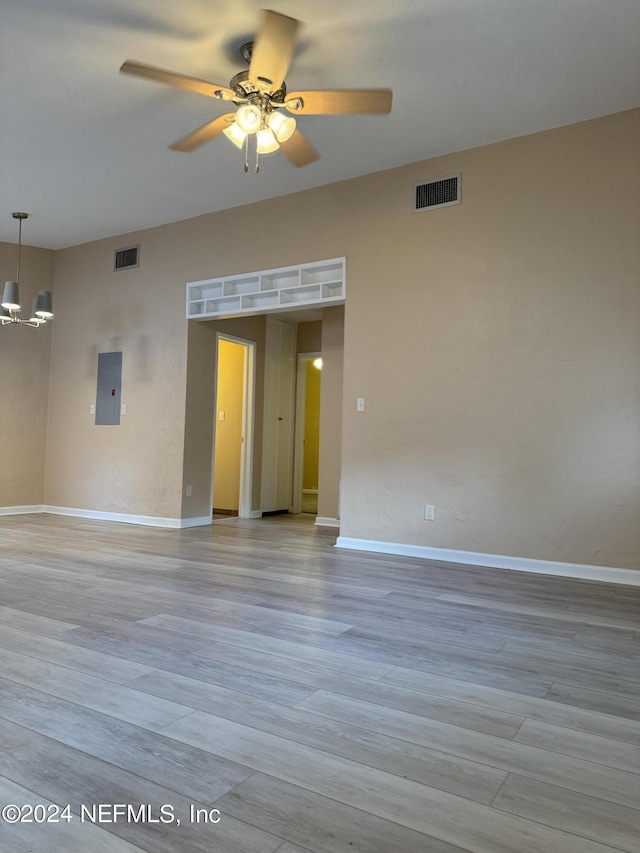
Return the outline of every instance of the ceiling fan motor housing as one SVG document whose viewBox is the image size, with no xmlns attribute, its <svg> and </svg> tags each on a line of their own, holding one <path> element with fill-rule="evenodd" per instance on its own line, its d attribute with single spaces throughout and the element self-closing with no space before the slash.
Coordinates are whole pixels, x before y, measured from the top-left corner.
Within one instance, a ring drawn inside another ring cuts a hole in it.
<svg viewBox="0 0 640 853">
<path fill-rule="evenodd" d="M 284 81 L 277 90 L 270 92 L 266 92 L 270 87 L 270 83 L 265 80 L 263 86 L 260 82 L 256 83 L 249 80 L 249 70 L 246 69 L 233 76 L 230 81 L 229 86 L 241 100 L 256 98 L 262 98 L 265 94 L 272 101 L 283 105 L 286 94 L 286 86 Z"/>
<path fill-rule="evenodd" d="M 235 91 L 240 98 L 251 98 L 256 95 L 261 97 L 267 94 L 271 101 L 283 104 L 286 93 L 286 85 L 283 80 L 279 88 L 272 91 L 274 81 L 260 77 L 257 83 L 250 81 L 249 76 L 250 70 L 247 68 L 239 72 L 230 79 L 229 88 Z M 240 49 L 240 53 L 245 60 L 250 66 L 253 52 L 254 41 L 243 44 Z"/>
</svg>

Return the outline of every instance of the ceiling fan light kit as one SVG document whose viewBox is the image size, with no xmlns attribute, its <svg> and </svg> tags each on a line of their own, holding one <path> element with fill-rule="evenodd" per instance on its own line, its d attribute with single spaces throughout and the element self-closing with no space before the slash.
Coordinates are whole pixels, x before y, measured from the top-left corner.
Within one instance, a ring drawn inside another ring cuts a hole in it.
<svg viewBox="0 0 640 853">
<path fill-rule="evenodd" d="M 223 133 L 237 148 L 242 149 L 248 134 L 241 129 L 237 122 L 233 122 L 226 128 L 224 128 Z"/>
<path fill-rule="evenodd" d="M 28 320 L 20 317 L 21 309 L 19 293 L 19 285 L 21 250 L 21 241 L 22 221 L 28 218 L 28 214 L 23 212 L 14 212 L 11 216 L 19 221 L 19 235 L 16 280 L 5 282 L 0 312 L 0 325 L 20 324 L 36 328 L 44 324 L 53 317 L 51 291 L 40 291 L 37 297 L 33 300 L 31 313 Z"/>
<path fill-rule="evenodd" d="M 268 118 L 268 123 L 276 138 L 279 143 L 283 143 L 289 140 L 293 135 L 296 129 L 296 122 L 294 118 L 286 116 L 279 112 L 272 112 Z"/>
<path fill-rule="evenodd" d="M 250 103 L 242 106 L 237 110 L 235 120 L 241 130 L 247 134 L 251 134 L 257 132 L 263 123 L 262 117 L 262 113 L 259 107 L 255 104 Z"/>
<path fill-rule="evenodd" d="M 152 80 L 234 104 L 237 108 L 236 112 L 217 117 L 171 145 L 172 150 L 190 152 L 223 133 L 234 145 L 245 152 L 244 171 L 248 171 L 249 139 L 255 137 L 255 171 L 259 172 L 259 155 L 281 150 L 294 166 L 301 167 L 318 160 L 317 153 L 298 129 L 294 116 L 283 114 L 282 109 L 298 115 L 387 114 L 391 111 L 392 93 L 387 89 L 326 90 L 293 92 L 289 95 L 284 81 L 292 60 L 299 23 L 296 19 L 264 9 L 262 23 L 254 42 L 244 43 L 239 50 L 249 67 L 233 76 L 228 87 L 128 60 L 120 68 L 120 72 Z"/>
</svg>

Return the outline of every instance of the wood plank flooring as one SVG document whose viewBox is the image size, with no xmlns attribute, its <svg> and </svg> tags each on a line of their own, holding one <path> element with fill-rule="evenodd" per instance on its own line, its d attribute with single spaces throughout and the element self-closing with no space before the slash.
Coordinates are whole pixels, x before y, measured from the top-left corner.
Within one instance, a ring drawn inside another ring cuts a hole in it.
<svg viewBox="0 0 640 853">
<path fill-rule="evenodd" d="M 0 824 L 2 853 L 199 853 L 636 853 L 640 848 L 640 588 L 336 550 L 335 535 L 304 516 L 256 520 L 222 519 L 205 528 L 162 530 L 43 515 L 0 517 L 0 806 L 42 804 L 52 814 L 69 803 L 69 821 Z M 112 811 L 115 804 L 131 807 L 128 815 Z M 88 818 L 103 803 L 101 822 Z"/>
</svg>

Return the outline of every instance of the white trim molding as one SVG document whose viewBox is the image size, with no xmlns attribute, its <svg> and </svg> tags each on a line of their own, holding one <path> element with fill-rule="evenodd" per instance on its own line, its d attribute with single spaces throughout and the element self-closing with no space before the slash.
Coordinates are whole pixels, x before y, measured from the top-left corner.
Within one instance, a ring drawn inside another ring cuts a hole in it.
<svg viewBox="0 0 640 853">
<path fill-rule="evenodd" d="M 194 520 L 190 519 L 168 518 L 136 515 L 124 513 L 108 512 L 44 505 L 40 511 L 50 514 L 99 520 L 135 524 L 146 526 L 169 528 L 183 528 L 185 521 L 190 522 Z"/>
<path fill-rule="evenodd" d="M 6 516 L 22 514 L 49 514 L 123 523 L 136 524 L 143 526 L 177 529 L 182 529 L 210 525 L 212 521 L 212 515 L 199 517 L 185 518 L 172 518 L 136 515 L 132 514 L 98 511 L 76 508 L 45 505 L 0 507 L 0 516 Z M 262 511 L 251 511 L 251 518 L 261 518 Z"/>
<path fill-rule="evenodd" d="M 180 528 L 190 528 L 200 526 L 206 526 L 212 524 L 212 514 L 207 516 L 200 517 L 184 518 L 180 519 Z"/>
<path fill-rule="evenodd" d="M 4 507 L 0 507 L 0 516 L 41 513 L 43 512 L 43 505 L 34 505 L 32 506 L 22 506 Z"/>
<path fill-rule="evenodd" d="M 633 585 L 640 585 L 640 570 L 542 560 L 448 549 L 345 537 L 338 537 L 335 546 L 337 548 L 403 556 L 435 561 L 457 563 L 509 570 L 567 577 L 586 580 Z"/>
<path fill-rule="evenodd" d="M 315 525 L 322 527 L 340 528 L 340 522 L 338 518 L 324 517 L 317 516 L 315 520 Z"/>
</svg>

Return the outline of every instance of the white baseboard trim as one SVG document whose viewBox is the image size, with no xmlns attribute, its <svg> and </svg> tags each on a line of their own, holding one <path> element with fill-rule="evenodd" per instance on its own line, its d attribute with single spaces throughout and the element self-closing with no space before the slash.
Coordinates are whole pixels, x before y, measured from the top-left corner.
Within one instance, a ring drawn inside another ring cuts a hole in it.
<svg viewBox="0 0 640 853">
<path fill-rule="evenodd" d="M 460 563 L 500 569 L 560 576 L 586 580 L 633 585 L 640 585 L 640 570 L 541 560 L 447 549 L 344 537 L 338 537 L 335 547 L 345 549 L 412 557 L 434 561 Z"/>
<path fill-rule="evenodd" d="M 335 518 L 327 517 L 321 517 L 317 516 L 315 522 L 316 526 L 336 528 L 340 529 L 340 523 L 339 519 Z"/>
<path fill-rule="evenodd" d="M 4 507 L 0 507 L 0 516 L 22 514 L 26 514 L 43 513 L 43 505 L 34 505 L 32 506 L 22 506 Z"/>
<path fill-rule="evenodd" d="M 45 513 L 57 515 L 123 523 L 136 524 L 144 526 L 179 529 L 210 525 L 212 521 L 212 515 L 189 518 L 167 518 L 151 516 L 145 516 L 123 513 L 106 512 L 75 508 L 45 505 L 0 507 L 0 516 L 23 514 Z M 262 510 L 251 511 L 250 518 L 255 519 L 262 517 Z"/>
<path fill-rule="evenodd" d="M 188 518 L 184 518 L 180 519 L 180 528 L 190 528 L 200 526 L 204 526 L 211 525 L 212 521 L 212 514 L 207 516 Z"/>
<path fill-rule="evenodd" d="M 183 521 L 190 521 L 190 519 L 168 518 L 99 511 L 55 506 L 42 506 L 42 512 L 57 515 L 85 518 L 95 520 L 110 521 L 156 527 L 171 528 L 181 528 L 183 525 Z"/>
</svg>

